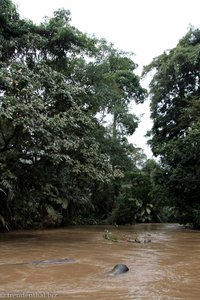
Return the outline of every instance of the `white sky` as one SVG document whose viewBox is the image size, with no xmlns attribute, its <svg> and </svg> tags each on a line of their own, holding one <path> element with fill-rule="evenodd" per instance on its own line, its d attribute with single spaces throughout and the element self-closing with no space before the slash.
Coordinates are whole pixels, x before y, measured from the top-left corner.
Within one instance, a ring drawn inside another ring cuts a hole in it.
<svg viewBox="0 0 200 300">
<path fill-rule="evenodd" d="M 81 31 L 91 34 L 95 34 L 99 38 L 104 37 L 108 42 L 112 42 L 114 46 L 122 50 L 136 53 L 133 61 L 139 65 L 138 72 L 142 71 L 142 66 L 151 62 L 153 58 L 161 54 L 164 50 L 173 48 L 186 33 L 190 24 L 196 27 L 200 28 L 200 0 L 104 0 L 14 0 L 22 17 L 31 19 L 35 22 L 41 22 L 44 16 L 52 16 L 52 12 L 60 8 L 70 9 L 72 20 L 71 24 L 78 28 Z M 134 110 L 137 115 L 144 114 L 142 118 L 138 129 L 131 139 L 133 143 L 142 148 L 143 148 L 148 157 L 151 157 L 151 151 L 146 145 L 146 139 L 144 136 L 151 127 L 151 123 L 149 117 L 148 100 L 145 104 L 137 106 Z"/>
</svg>

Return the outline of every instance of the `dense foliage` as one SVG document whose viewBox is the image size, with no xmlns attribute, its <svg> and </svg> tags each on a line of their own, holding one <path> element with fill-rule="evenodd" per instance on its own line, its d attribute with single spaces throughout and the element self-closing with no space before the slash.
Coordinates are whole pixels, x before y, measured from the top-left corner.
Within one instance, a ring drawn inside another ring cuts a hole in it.
<svg viewBox="0 0 200 300">
<path fill-rule="evenodd" d="M 139 78 L 134 72 L 136 66 L 130 55 L 114 48 L 105 41 L 89 37 L 70 25 L 70 12 L 63 10 L 56 11 L 52 18 L 46 18 L 43 23 L 36 25 L 29 20 L 22 20 L 11 0 L 0 0 L 0 9 L 0 113 L 0 226 L 6 229 L 62 225 L 73 222 L 119 222 L 123 223 L 150 220 L 151 208 L 149 201 L 150 183 L 146 175 L 138 165 L 143 163 L 145 158 L 141 150 L 128 143 L 127 136 L 133 134 L 139 122 L 135 115 L 130 113 L 129 108 L 132 100 L 138 103 L 143 102 L 146 92 L 140 85 Z M 105 119 L 109 116 L 109 122 Z"/>
<path fill-rule="evenodd" d="M 199 154 L 200 144 L 200 30 L 191 28 L 187 34 L 181 39 L 176 47 L 154 59 L 152 63 L 146 67 L 145 73 L 154 70 L 154 75 L 150 85 L 151 101 L 151 111 L 154 124 L 151 133 L 151 141 L 152 149 L 154 154 L 160 157 L 162 165 L 163 186 L 168 190 L 174 210 L 180 222 L 186 223 L 190 223 L 196 227 L 200 227 L 200 158 Z"/>
<path fill-rule="evenodd" d="M 45 18 L 44 22 L 38 25 L 29 20 L 21 19 L 14 4 L 9 0 L 0 0 L 0 229 L 26 228 L 78 224 L 122 224 L 138 222 L 157 222 L 178 221 L 200 227 L 200 161 L 199 157 L 200 137 L 200 31 L 192 28 L 174 49 L 163 53 L 144 69 L 144 74 L 154 71 L 150 86 L 151 108 L 153 127 L 149 134 L 152 151 L 160 160 L 147 160 L 142 150 L 129 143 L 127 138 L 135 132 L 139 121 L 130 108 L 133 102 L 142 103 L 147 96 L 146 91 L 140 84 L 140 79 L 135 73 L 137 66 L 133 61 L 131 54 L 116 49 L 105 40 L 88 36 L 72 26 L 69 11 L 63 10 L 56 11 L 52 18 Z"/>
</svg>

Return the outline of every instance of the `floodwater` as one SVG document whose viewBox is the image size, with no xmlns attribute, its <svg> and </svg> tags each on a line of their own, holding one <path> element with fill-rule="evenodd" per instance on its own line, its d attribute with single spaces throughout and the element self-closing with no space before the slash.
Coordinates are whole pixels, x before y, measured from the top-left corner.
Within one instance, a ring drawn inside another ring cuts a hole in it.
<svg viewBox="0 0 200 300">
<path fill-rule="evenodd" d="M 177 299 L 200 300 L 200 231 L 192 231 L 175 224 L 139 224 L 132 226 L 119 226 L 118 228 L 105 226 L 90 226 L 72 227 L 61 229 L 30 231 L 19 231 L 0 234 L 0 299 L 51 299 L 62 300 L 66 299 L 89 300 L 114 300 L 139 299 L 158 300 Z M 125 263 L 129 268 L 129 272 L 116 276 L 110 276 L 106 274 L 118 263 Z M 105 228 L 121 239 L 117 242 L 105 239 L 103 235 Z M 152 241 L 148 243 L 131 243 L 126 240 L 145 236 Z M 39 260 L 48 260 L 46 263 L 30 263 Z M 61 263 L 47 263 L 52 260 L 59 259 Z M 64 258 L 73 259 L 66 263 Z"/>
</svg>

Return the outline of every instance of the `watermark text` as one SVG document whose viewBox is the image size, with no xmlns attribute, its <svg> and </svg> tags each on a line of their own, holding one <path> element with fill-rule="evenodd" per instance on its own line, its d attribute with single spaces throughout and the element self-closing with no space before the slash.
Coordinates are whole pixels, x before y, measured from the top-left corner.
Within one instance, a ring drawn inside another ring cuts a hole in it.
<svg viewBox="0 0 200 300">
<path fill-rule="evenodd" d="M 9 293 L 1 293 L 0 291 L 0 299 L 43 299 L 49 299 L 56 298 L 57 296 L 57 294 L 52 292 L 29 292 Z"/>
</svg>

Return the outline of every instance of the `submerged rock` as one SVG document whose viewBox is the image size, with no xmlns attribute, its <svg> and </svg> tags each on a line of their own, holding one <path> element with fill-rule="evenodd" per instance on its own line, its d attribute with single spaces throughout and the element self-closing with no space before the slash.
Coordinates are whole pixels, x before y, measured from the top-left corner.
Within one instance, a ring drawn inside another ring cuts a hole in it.
<svg viewBox="0 0 200 300">
<path fill-rule="evenodd" d="M 76 262 L 76 260 L 75 259 L 67 258 L 60 258 L 56 259 L 42 260 L 36 260 L 28 262 L 20 262 L 6 263 L 0 264 L 3 265 L 51 265 L 64 264 Z"/>
<path fill-rule="evenodd" d="M 130 270 L 129 269 L 125 264 L 118 264 L 116 265 L 115 265 L 113 269 L 108 273 L 110 276 L 114 276 L 125 273 Z"/>
<path fill-rule="evenodd" d="M 70 258 L 59 258 L 57 259 L 42 260 L 38 260 L 30 262 L 30 264 L 36 264 L 34 265 L 43 264 L 64 264 L 72 262 L 75 262 L 75 260 Z"/>
</svg>

